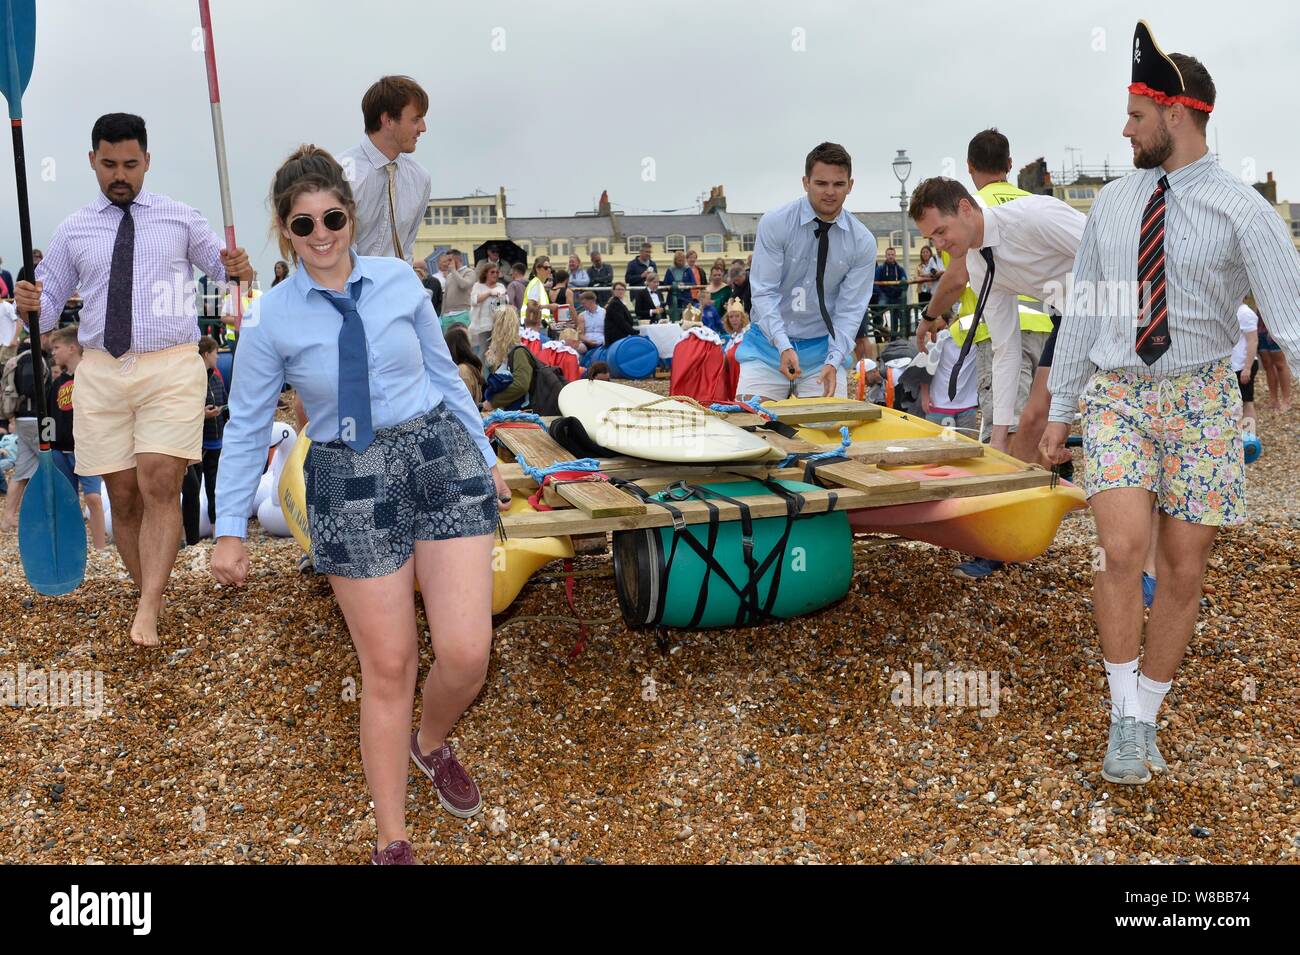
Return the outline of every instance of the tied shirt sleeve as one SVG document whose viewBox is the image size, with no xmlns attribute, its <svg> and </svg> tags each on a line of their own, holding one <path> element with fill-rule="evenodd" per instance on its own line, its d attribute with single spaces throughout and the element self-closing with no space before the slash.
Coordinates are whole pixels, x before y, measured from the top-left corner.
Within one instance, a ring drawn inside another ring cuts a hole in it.
<svg viewBox="0 0 1300 955">
<path fill-rule="evenodd" d="M 792 347 L 780 313 L 780 286 L 784 249 L 781 237 L 775 234 L 777 227 L 769 215 L 765 215 L 760 221 L 757 230 L 753 260 L 749 278 L 751 290 L 751 320 L 771 342 L 779 353 Z"/>
<path fill-rule="evenodd" d="M 844 278 L 838 291 L 833 319 L 835 334 L 828 350 L 826 364 L 839 367 L 854 350 L 855 337 L 865 315 L 874 280 L 874 252 L 876 245 L 874 238 L 869 232 L 856 242 L 852 254 L 854 263 Z"/>
<path fill-rule="evenodd" d="M 1287 360 L 1293 367 L 1300 368 L 1300 255 L 1291 241 L 1284 222 L 1271 208 L 1266 206 L 1258 211 L 1240 232 L 1241 251 L 1250 285 L 1270 334 L 1283 347 Z"/>
<path fill-rule="evenodd" d="M 257 486 L 266 463 L 268 436 L 285 378 L 283 361 L 267 329 L 258 318 L 257 312 L 251 309 L 239 339 L 236 361 L 238 373 L 233 375 L 229 404 L 230 419 L 225 429 L 216 485 L 217 518 L 213 537 L 231 536 L 246 537 L 247 523 Z"/>
<path fill-rule="evenodd" d="M 61 224 L 56 230 L 39 265 L 35 269 L 34 278 L 42 284 L 40 311 L 40 329 L 42 333 L 52 331 L 58 324 L 63 309 L 79 278 L 78 270 L 68 246 L 66 225 Z"/>
<path fill-rule="evenodd" d="M 1083 310 L 1089 307 L 1095 310 L 1103 272 L 1096 236 L 1099 222 L 1104 220 L 1104 200 L 1107 193 L 1103 190 L 1085 224 L 1073 267 L 1073 284 L 1063 303 L 1062 321 L 1057 331 L 1057 341 L 1048 383 L 1051 400 L 1049 422 L 1072 424 L 1080 396 L 1094 367 L 1089 358 L 1090 347 L 1097 334 L 1099 323 L 1095 314 L 1085 314 Z"/>
</svg>

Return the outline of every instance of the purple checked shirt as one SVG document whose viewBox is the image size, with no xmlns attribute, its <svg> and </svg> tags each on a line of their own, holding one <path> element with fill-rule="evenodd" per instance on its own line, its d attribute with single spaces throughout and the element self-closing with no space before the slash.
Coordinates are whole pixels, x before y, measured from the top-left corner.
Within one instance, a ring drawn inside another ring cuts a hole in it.
<svg viewBox="0 0 1300 955">
<path fill-rule="evenodd" d="M 146 353 L 199 340 L 193 268 L 197 267 L 214 280 L 223 283 L 227 277 L 219 255 L 224 244 L 196 210 L 178 201 L 142 190 L 130 206 L 135 228 L 132 291 L 132 353 Z M 52 331 L 72 291 L 79 290 L 84 303 L 81 311 L 79 341 L 84 348 L 104 350 L 104 333 L 111 260 L 122 211 L 103 194 L 71 215 L 58 226 L 35 273 L 42 285 L 40 330 Z"/>
</svg>

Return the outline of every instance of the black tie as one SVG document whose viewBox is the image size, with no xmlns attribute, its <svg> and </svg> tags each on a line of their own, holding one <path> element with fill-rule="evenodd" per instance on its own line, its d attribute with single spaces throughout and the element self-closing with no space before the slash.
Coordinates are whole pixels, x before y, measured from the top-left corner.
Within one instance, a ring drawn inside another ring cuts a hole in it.
<svg viewBox="0 0 1300 955">
<path fill-rule="evenodd" d="M 123 215 L 117 231 L 112 254 L 105 320 L 104 346 L 113 357 L 119 358 L 130 349 L 132 338 L 132 319 L 134 224 L 129 205 L 122 207 Z"/>
<path fill-rule="evenodd" d="M 829 333 L 833 339 L 834 333 L 833 323 L 825 302 L 824 280 L 829 250 L 829 236 L 830 230 L 834 223 L 816 219 L 815 234 L 818 244 L 815 282 L 821 315 Z"/>
<path fill-rule="evenodd" d="M 995 266 L 992 248 L 986 247 L 979 250 L 987 265 L 987 270 L 979 292 L 973 320 L 962 346 L 959 356 L 950 376 L 948 388 L 948 397 L 950 401 L 955 399 L 958 385 L 958 376 L 962 365 L 973 345 L 994 278 Z"/>
</svg>

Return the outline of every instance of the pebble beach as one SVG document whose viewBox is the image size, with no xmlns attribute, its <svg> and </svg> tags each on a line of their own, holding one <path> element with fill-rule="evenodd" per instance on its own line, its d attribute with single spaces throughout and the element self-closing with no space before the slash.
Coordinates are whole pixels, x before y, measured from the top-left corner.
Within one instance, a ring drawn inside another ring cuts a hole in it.
<svg viewBox="0 0 1300 955">
<path fill-rule="evenodd" d="M 1048 554 L 975 583 L 949 574 L 960 557 L 924 544 L 880 536 L 858 538 L 851 593 L 817 614 L 748 630 L 672 631 L 666 647 L 620 621 L 608 555 L 582 555 L 575 606 L 593 625 L 578 655 L 558 563 L 543 569 L 499 618 L 488 684 L 454 732 L 457 752 L 482 789 L 485 810 L 467 822 L 441 811 L 427 778 L 412 773 L 407 818 L 416 855 L 425 863 L 1283 863 L 1300 861 L 1300 765 L 1296 761 L 1300 655 L 1300 448 L 1296 412 L 1280 417 L 1260 402 L 1259 430 L 1266 451 L 1248 470 L 1250 523 L 1221 533 L 1208 570 L 1196 636 L 1161 716 L 1160 742 L 1171 770 L 1144 786 L 1114 786 L 1099 778 L 1107 721 L 1105 681 L 1091 613 L 1093 523 L 1085 510 L 1068 516 Z M 127 638 L 133 594 L 115 551 L 92 553 L 84 585 L 66 598 L 43 598 L 26 587 L 13 533 L 0 540 L 0 670 L 101 672 L 99 707 L 0 707 L 0 843 L 5 861 L 64 863 L 355 863 L 367 861 L 375 832 L 358 747 L 360 668 L 325 578 L 297 572 L 298 545 L 250 530 L 253 568 L 245 588 L 220 589 L 206 571 L 211 542 L 180 550 L 161 623 L 162 648 L 138 649 Z M 980 674 L 980 692 L 960 705 L 907 691 L 915 674 L 953 671 Z M 421 682 L 431 659 L 427 639 L 421 652 Z"/>
</svg>

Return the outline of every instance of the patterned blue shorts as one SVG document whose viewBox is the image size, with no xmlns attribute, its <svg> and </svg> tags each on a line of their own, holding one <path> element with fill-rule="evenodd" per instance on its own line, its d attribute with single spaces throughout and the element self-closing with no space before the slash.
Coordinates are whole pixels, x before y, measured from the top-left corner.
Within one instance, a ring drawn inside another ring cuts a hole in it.
<svg viewBox="0 0 1300 955">
<path fill-rule="evenodd" d="M 495 487 L 484 458 L 461 421 L 441 403 L 427 414 L 375 432 L 374 442 L 362 453 L 338 441 L 312 444 L 305 466 L 307 512 L 315 567 L 319 573 L 351 578 L 375 578 L 396 572 L 412 557 L 415 540 L 437 540 L 493 534 L 498 520 Z"/>
</svg>

